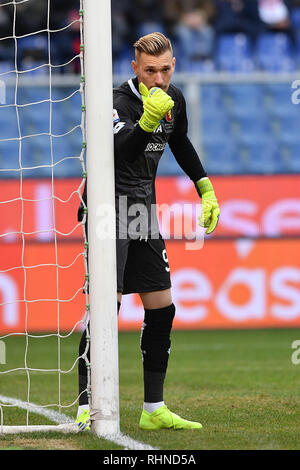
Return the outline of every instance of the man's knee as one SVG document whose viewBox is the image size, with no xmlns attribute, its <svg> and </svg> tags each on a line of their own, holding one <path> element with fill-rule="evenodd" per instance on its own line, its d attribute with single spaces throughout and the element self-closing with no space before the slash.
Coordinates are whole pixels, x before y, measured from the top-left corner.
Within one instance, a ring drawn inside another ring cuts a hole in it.
<svg viewBox="0 0 300 470">
<path fill-rule="evenodd" d="M 154 309 L 163 308 L 168 306 L 172 304 L 172 300 L 171 289 L 165 289 L 165 290 L 142 293 L 139 294 L 145 309 Z"/>
</svg>

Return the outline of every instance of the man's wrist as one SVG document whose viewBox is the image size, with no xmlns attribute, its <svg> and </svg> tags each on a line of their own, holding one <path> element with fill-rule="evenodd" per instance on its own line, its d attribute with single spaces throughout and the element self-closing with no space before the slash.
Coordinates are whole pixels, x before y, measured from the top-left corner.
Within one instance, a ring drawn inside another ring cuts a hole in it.
<svg viewBox="0 0 300 470">
<path fill-rule="evenodd" d="M 151 133 L 158 127 L 159 123 L 160 122 L 155 123 L 151 122 L 150 121 L 145 115 L 145 113 L 144 112 L 139 121 L 139 125 L 143 131 Z"/>
<path fill-rule="evenodd" d="M 196 181 L 195 185 L 198 193 L 202 198 L 202 195 L 209 191 L 214 191 L 212 184 L 210 180 L 207 176 L 204 177 L 200 179 L 201 180 Z"/>
</svg>

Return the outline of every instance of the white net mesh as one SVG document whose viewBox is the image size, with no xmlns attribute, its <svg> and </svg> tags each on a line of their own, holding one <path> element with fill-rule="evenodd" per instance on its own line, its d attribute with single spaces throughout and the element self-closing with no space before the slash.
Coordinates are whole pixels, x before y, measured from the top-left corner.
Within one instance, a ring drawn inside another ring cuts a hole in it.
<svg viewBox="0 0 300 470">
<path fill-rule="evenodd" d="M 6 425 L 29 425 L 32 413 L 43 415 L 43 410 L 55 407 L 61 412 L 72 408 L 78 401 L 76 381 L 78 357 L 77 348 L 66 356 L 73 359 L 69 364 L 61 355 L 76 343 L 71 340 L 77 330 L 86 326 L 88 314 L 88 296 L 84 287 L 84 275 L 87 283 L 87 239 L 85 229 L 86 212 L 82 222 L 77 222 L 77 208 L 82 200 L 82 192 L 86 178 L 85 155 L 85 121 L 82 1 L 78 1 L 77 9 L 64 17 L 63 9 L 59 17 L 59 2 L 52 0 L 0 1 L 0 18 L 7 23 L 6 35 L 0 38 L 0 141 L 1 214 L 0 242 L 3 255 L 0 267 L 0 343 L 1 347 L 0 368 L 0 407 L 1 429 Z M 71 395 L 65 388 L 73 386 Z M 23 407 L 23 415 L 15 411 Z M 71 377 L 70 381 L 64 381 L 65 376 Z M 43 342 L 47 343 L 47 349 L 42 347 Z M 77 317 L 69 314 L 75 310 Z M 48 420 L 52 415 L 44 415 Z"/>
</svg>

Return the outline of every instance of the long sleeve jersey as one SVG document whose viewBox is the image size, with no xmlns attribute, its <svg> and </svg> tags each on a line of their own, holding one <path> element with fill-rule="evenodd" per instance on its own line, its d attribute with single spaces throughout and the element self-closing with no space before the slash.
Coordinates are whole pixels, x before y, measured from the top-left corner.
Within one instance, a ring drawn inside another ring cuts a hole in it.
<svg viewBox="0 0 300 470">
<path fill-rule="evenodd" d="M 146 208 L 145 215 L 152 216 L 152 232 L 158 230 L 158 225 L 155 218 L 153 208 L 156 204 L 155 185 L 156 174 L 159 161 L 168 143 L 175 158 L 182 169 L 191 179 L 194 183 L 206 175 L 200 160 L 187 134 L 188 126 L 185 100 L 181 91 L 171 84 L 167 92 L 174 101 L 174 107 L 164 118 L 153 133 L 145 132 L 139 125 L 139 121 L 143 112 L 143 104 L 141 96 L 138 90 L 138 81 L 136 77 L 124 83 L 114 90 L 113 94 L 114 112 L 113 110 L 114 128 L 115 178 L 116 206 L 119 201 L 120 196 L 126 196 L 128 207 L 137 204 Z M 150 217 L 147 224 L 150 231 Z"/>
<path fill-rule="evenodd" d="M 159 231 L 155 208 L 156 201 L 155 186 L 155 180 L 159 161 L 168 143 L 176 160 L 182 169 L 194 183 L 207 175 L 197 154 L 187 134 L 188 128 L 185 99 L 180 89 L 171 84 L 167 92 L 174 101 L 174 107 L 162 120 L 154 132 L 150 133 L 141 129 L 139 121 L 143 113 L 143 104 L 141 96 L 138 90 L 138 80 L 134 77 L 113 90 L 113 118 L 116 208 L 117 222 L 117 232 L 128 235 L 130 224 L 139 218 L 141 229 L 141 237 L 156 236 Z M 86 188 L 82 199 L 86 200 Z M 83 217 L 79 209 L 79 219 Z"/>
</svg>

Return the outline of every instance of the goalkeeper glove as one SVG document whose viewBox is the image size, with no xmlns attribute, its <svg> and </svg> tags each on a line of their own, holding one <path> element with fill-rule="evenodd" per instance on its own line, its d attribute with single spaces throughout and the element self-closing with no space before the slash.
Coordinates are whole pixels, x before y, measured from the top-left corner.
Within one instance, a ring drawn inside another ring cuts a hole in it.
<svg viewBox="0 0 300 470">
<path fill-rule="evenodd" d="M 160 88 L 158 87 L 154 87 L 148 90 L 146 86 L 141 82 L 139 85 L 139 89 L 143 102 L 144 112 L 140 119 L 139 124 L 142 129 L 147 132 L 153 132 L 158 126 L 161 120 L 172 108 L 174 106 L 174 102 L 171 97 Z"/>
<path fill-rule="evenodd" d="M 220 211 L 217 199 L 215 195 L 214 190 L 209 178 L 205 177 L 196 182 L 196 188 L 199 194 L 202 199 L 201 211 L 201 215 L 198 219 L 200 226 L 207 228 L 206 234 L 210 234 L 216 227 L 219 219 Z"/>
</svg>

